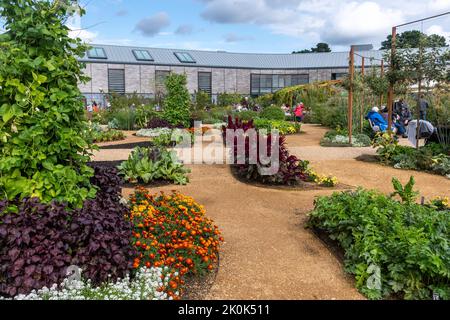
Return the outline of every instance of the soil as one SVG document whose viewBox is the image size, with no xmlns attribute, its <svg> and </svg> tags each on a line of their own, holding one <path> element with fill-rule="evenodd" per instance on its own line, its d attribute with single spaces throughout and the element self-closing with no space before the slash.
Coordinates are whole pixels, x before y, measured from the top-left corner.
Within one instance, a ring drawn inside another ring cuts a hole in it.
<svg viewBox="0 0 450 320">
<path fill-rule="evenodd" d="M 162 191 L 169 192 L 174 189 L 192 197 L 205 206 L 208 214 L 222 230 L 225 241 L 222 247 L 220 264 L 217 276 L 211 288 L 199 297 L 187 296 L 192 299 L 242 299 L 246 300 L 277 299 L 295 300 L 299 299 L 365 299 L 354 287 L 354 279 L 343 271 L 342 263 L 323 241 L 311 230 L 305 228 L 308 212 L 314 208 L 314 199 L 318 196 L 330 195 L 336 189 L 306 190 L 300 192 L 288 189 L 266 188 L 241 182 L 232 175 L 228 165 L 191 165 L 190 185 L 180 186 L 148 187 L 153 193 Z M 439 195 L 450 195 L 450 179 L 421 172 L 398 170 L 375 163 L 371 163 L 355 160 L 360 156 L 368 157 L 376 155 L 375 150 L 371 148 L 324 148 L 319 145 L 320 141 L 327 129 L 319 126 L 311 125 L 303 125 L 304 134 L 289 136 L 287 142 L 290 152 L 305 160 L 309 160 L 315 171 L 321 174 L 331 174 L 337 177 L 342 184 L 353 187 L 360 186 L 372 189 L 377 189 L 387 194 L 392 192 L 391 179 L 396 176 L 405 184 L 413 174 L 416 180 L 416 187 L 427 199 Z M 101 161 L 122 160 L 127 159 L 130 150 L 101 150 L 96 153 L 95 160 Z M 133 192 L 133 188 L 123 188 L 123 196 L 129 196 Z"/>
</svg>

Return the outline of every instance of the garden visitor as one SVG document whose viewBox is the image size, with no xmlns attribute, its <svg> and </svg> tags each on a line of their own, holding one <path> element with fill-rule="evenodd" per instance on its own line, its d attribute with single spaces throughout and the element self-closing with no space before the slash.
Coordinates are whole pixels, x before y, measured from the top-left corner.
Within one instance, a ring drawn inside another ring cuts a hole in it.
<svg viewBox="0 0 450 320">
<path fill-rule="evenodd" d="M 249 98 L 247 97 L 245 97 L 242 102 L 241 104 L 244 110 L 245 109 L 246 111 L 249 110 Z"/>
<path fill-rule="evenodd" d="M 91 103 L 90 103 L 86 106 L 87 116 L 88 120 L 91 120 L 92 118 L 93 107 Z"/>
<path fill-rule="evenodd" d="M 420 120 L 419 136 L 418 139 L 428 139 L 432 137 L 435 133 L 437 130 L 433 125 L 433 124 L 428 121 L 424 120 Z M 413 120 L 411 121 L 410 121 L 407 128 L 407 132 L 410 142 L 414 145 L 415 145 L 417 137 L 417 120 Z"/>
<path fill-rule="evenodd" d="M 402 109 L 402 108 L 406 107 L 409 108 L 408 104 L 403 100 L 405 99 L 401 98 L 399 100 L 394 103 L 393 109 L 393 113 L 399 115 Z"/>
<path fill-rule="evenodd" d="M 429 103 L 424 99 L 424 95 L 422 94 L 420 97 L 419 103 L 420 109 L 420 119 L 422 120 L 426 120 L 427 118 L 427 111 L 429 107 Z"/>
<path fill-rule="evenodd" d="M 291 111 L 284 103 L 281 107 L 281 108 L 285 114 L 286 117 L 290 117 L 291 115 Z"/>
<path fill-rule="evenodd" d="M 303 103 L 299 103 L 296 107 L 294 112 L 295 116 L 297 122 L 301 122 L 303 121 L 304 111 L 304 105 Z"/>
<path fill-rule="evenodd" d="M 381 110 L 381 115 L 384 119 L 387 123 L 388 122 L 389 112 L 388 108 L 386 106 L 382 106 L 381 108 L 382 112 Z"/>
<path fill-rule="evenodd" d="M 413 118 L 413 117 L 408 105 L 407 104 L 403 104 L 401 108 L 399 113 L 398 114 L 400 118 L 400 122 L 406 127 L 408 124 Z"/>
<path fill-rule="evenodd" d="M 388 121 L 386 121 L 380 113 L 380 109 L 378 107 L 374 107 L 368 114 L 365 118 L 370 121 L 373 125 L 375 128 L 375 126 L 379 128 L 381 132 L 385 132 L 388 128 Z M 394 132 L 397 132 L 397 129 L 394 127 L 392 128 Z"/>
<path fill-rule="evenodd" d="M 99 108 L 95 100 L 92 105 L 93 111 L 94 113 L 98 113 L 99 112 Z"/>
</svg>

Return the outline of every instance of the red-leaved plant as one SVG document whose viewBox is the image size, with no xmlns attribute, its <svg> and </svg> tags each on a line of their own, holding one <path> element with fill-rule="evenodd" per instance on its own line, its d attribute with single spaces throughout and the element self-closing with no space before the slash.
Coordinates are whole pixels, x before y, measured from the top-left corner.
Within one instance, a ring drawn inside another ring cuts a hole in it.
<svg viewBox="0 0 450 320">
<path fill-rule="evenodd" d="M 272 144 L 274 137 L 272 134 L 264 135 L 258 131 L 256 134 L 256 139 L 252 139 L 247 133 L 252 129 L 256 130 L 252 120 L 248 122 L 243 121 L 238 118 L 234 119 L 229 115 L 228 125 L 223 127 L 223 134 L 225 142 L 227 142 L 227 131 L 231 129 L 234 134 L 238 130 L 243 130 L 243 137 L 234 136 L 231 151 L 234 157 L 234 165 L 237 175 L 247 180 L 254 181 L 266 184 L 293 185 L 303 181 L 311 181 L 307 172 L 308 170 L 309 162 L 300 160 L 298 157 L 290 154 L 287 148 L 285 136 L 280 136 L 278 146 L 279 155 L 278 159 L 279 163 L 279 168 L 277 173 L 269 175 L 263 175 L 261 169 L 271 165 L 262 165 L 259 152 L 262 148 L 261 141 L 266 144 L 266 157 L 272 157 Z M 240 149 L 238 142 L 239 138 L 245 139 L 245 154 L 239 154 Z M 250 154 L 257 154 L 257 164 L 250 163 Z"/>
</svg>

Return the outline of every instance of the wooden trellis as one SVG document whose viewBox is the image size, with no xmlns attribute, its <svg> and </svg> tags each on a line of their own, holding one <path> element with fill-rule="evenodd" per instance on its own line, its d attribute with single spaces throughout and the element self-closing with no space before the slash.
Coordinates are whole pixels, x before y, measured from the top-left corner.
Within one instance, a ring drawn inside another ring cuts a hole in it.
<svg viewBox="0 0 450 320">
<path fill-rule="evenodd" d="M 348 122 L 349 142 L 350 146 L 352 144 L 353 128 L 353 110 L 354 90 L 353 86 L 355 71 L 355 56 L 360 57 L 362 61 L 361 66 L 361 74 L 364 80 L 365 72 L 365 62 L 367 58 L 371 61 L 380 61 L 381 73 L 382 77 L 384 74 L 384 60 L 373 57 L 367 57 L 355 52 L 354 46 L 351 46 L 349 57 L 349 83 L 348 106 Z M 364 107 L 366 99 L 365 95 L 365 91 L 363 90 L 361 99 L 360 114 L 360 129 L 362 134 L 364 123 Z M 383 101 L 383 97 L 381 95 L 380 100 L 380 107 Z"/>
</svg>

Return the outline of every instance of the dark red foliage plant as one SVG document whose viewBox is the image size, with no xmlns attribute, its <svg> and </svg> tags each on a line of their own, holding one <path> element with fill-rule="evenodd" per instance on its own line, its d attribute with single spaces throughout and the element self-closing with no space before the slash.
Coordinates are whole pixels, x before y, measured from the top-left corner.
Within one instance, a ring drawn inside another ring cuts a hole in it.
<svg viewBox="0 0 450 320">
<path fill-rule="evenodd" d="M 185 128 L 181 125 L 175 126 L 169 123 L 167 120 L 159 118 L 153 118 L 148 122 L 147 127 L 147 129 L 165 128 L 169 128 L 173 129 L 178 128 Z"/>
<path fill-rule="evenodd" d="M 297 184 L 302 181 L 309 181 L 308 168 L 309 162 L 300 160 L 298 157 L 290 154 L 286 144 L 286 136 L 279 136 L 278 144 L 274 140 L 275 136 L 271 134 L 265 135 L 263 133 L 257 132 L 252 121 L 246 122 L 239 119 L 233 119 L 230 115 L 227 126 L 223 126 L 223 134 L 225 142 L 230 148 L 234 161 L 233 166 L 237 175 L 240 177 L 250 181 L 254 181 L 266 184 L 291 185 Z M 261 151 L 267 158 L 275 157 L 278 161 L 278 172 L 271 174 L 265 174 L 262 169 L 270 167 L 273 163 L 265 164 L 261 161 Z M 278 155 L 272 152 L 272 145 L 278 146 Z M 233 136 L 228 135 L 233 133 Z"/>
<path fill-rule="evenodd" d="M 132 270 L 132 262 L 137 253 L 130 242 L 132 235 L 132 225 L 124 219 L 128 209 L 119 202 L 120 190 L 116 169 L 106 169 L 96 168 L 92 183 L 100 188 L 95 199 L 85 201 L 82 209 L 70 210 L 63 203 L 42 204 L 36 199 L 25 199 L 17 204 L 0 202 L 0 295 L 8 297 L 29 293 L 34 289 L 39 289 L 61 283 L 65 277 L 67 268 L 73 264 L 83 269 L 83 278 L 91 279 L 96 284 L 123 277 Z M 16 210 L 7 210 L 14 205 Z"/>
</svg>

